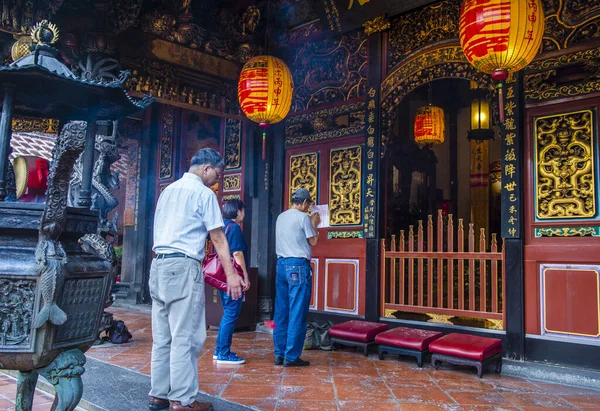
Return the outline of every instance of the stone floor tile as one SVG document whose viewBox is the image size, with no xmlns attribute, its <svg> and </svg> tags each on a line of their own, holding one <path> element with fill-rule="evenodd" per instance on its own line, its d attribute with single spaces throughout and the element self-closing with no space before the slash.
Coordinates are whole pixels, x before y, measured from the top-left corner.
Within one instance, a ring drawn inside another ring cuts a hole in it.
<svg viewBox="0 0 600 411">
<path fill-rule="evenodd" d="M 530 382 L 544 390 L 552 393 L 559 396 L 566 395 L 579 395 L 600 396 L 600 387 L 596 390 L 564 385 L 548 383 L 534 380 Z"/>
<path fill-rule="evenodd" d="M 335 395 L 333 387 L 333 384 L 325 384 L 318 386 L 281 386 L 279 389 L 279 400 L 293 400 L 298 401 L 302 400 L 311 401 L 335 401 Z"/>
<path fill-rule="evenodd" d="M 582 408 L 596 408 L 596 410 L 600 410 L 600 396 L 594 395 L 560 395 L 560 398 L 577 407 Z"/>
<path fill-rule="evenodd" d="M 433 404 L 411 403 L 401 403 L 400 406 L 402 411 L 462 411 L 462 408 L 460 406 L 453 403 L 439 404 Z"/>
<path fill-rule="evenodd" d="M 438 404 L 444 404 L 453 403 L 453 399 L 440 389 L 424 389 L 418 386 L 405 386 L 395 385 L 389 387 L 395 397 L 400 402 L 416 402 Z"/>
<path fill-rule="evenodd" d="M 198 375 L 198 380 L 199 378 L 199 383 L 204 384 L 229 384 L 234 374 L 204 372 Z"/>
<path fill-rule="evenodd" d="M 433 380 L 441 389 L 451 391 L 493 391 L 497 388 L 495 386 L 489 383 L 482 381 L 472 381 L 467 383 L 463 380 L 445 379 L 440 379 L 438 380 Z"/>
<path fill-rule="evenodd" d="M 331 376 L 333 371 L 328 367 L 314 367 L 310 366 L 306 367 L 284 367 L 280 366 L 278 367 L 274 367 L 285 371 L 285 375 L 324 375 Z"/>
<path fill-rule="evenodd" d="M 513 405 L 504 395 L 498 392 L 494 391 L 466 392 L 468 391 L 449 391 L 448 393 L 458 404 L 465 405 L 492 405 L 512 407 Z"/>
<path fill-rule="evenodd" d="M 251 384 L 255 384 L 274 385 L 278 386 L 281 385 L 282 379 L 282 374 L 271 374 L 249 373 L 245 373 L 243 369 L 234 374 L 229 381 L 229 385 L 245 384 L 243 385 Z"/>
<path fill-rule="evenodd" d="M 374 410 L 381 411 L 387 411 L 400 410 L 400 408 L 395 401 L 379 401 L 364 400 L 360 401 L 339 401 L 339 409 L 346 411 L 363 411 L 361 410 L 370 411 Z"/>
<path fill-rule="evenodd" d="M 256 409 L 263 411 L 274 411 L 277 403 L 277 399 L 235 399 L 235 402 L 249 407 L 253 407 Z"/>
<path fill-rule="evenodd" d="M 243 398 L 250 399 L 259 399 L 263 398 L 266 399 L 270 398 L 277 399 L 279 394 L 278 391 L 279 387 L 270 385 L 251 385 L 228 385 L 221 395 L 222 398 L 229 399 Z"/>
<path fill-rule="evenodd" d="M 276 410 L 279 411 L 337 411 L 338 409 L 335 401 L 317 401 L 295 400 L 280 400 L 277 404 Z"/>
<path fill-rule="evenodd" d="M 340 401 L 379 400 L 393 400 L 394 398 L 392 393 L 383 382 L 375 382 L 368 386 L 356 384 L 342 385 L 335 384 L 337 396 Z"/>
<path fill-rule="evenodd" d="M 199 383 L 199 390 L 200 390 L 210 395 L 219 396 L 224 390 L 227 385 L 223 384 L 209 384 Z"/>
<path fill-rule="evenodd" d="M 520 409 L 521 408 L 511 407 L 491 405 L 490 406 L 486 405 L 461 405 L 461 407 L 462 411 L 519 411 Z"/>
<path fill-rule="evenodd" d="M 283 380 L 282 385 L 291 386 L 317 386 L 333 382 L 333 378 L 331 375 L 323 373 L 319 373 L 311 375 L 304 375 L 290 374 L 286 372 L 283 376 Z"/>
<path fill-rule="evenodd" d="M 548 393 L 530 393 L 524 394 L 506 393 L 502 395 L 518 407 L 539 407 L 554 408 L 573 409 L 573 406 L 564 400 Z M 598 404 L 600 409 L 600 403 L 596 397 L 596 404 Z"/>
</svg>

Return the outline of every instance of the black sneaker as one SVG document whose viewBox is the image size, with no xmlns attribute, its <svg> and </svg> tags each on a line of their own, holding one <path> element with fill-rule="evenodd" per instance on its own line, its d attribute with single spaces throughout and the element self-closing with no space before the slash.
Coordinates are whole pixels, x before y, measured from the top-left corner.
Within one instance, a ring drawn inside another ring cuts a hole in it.
<svg viewBox="0 0 600 411">
<path fill-rule="evenodd" d="M 281 357 L 275 357 L 274 361 L 274 365 L 283 365 L 284 361 L 285 360 Z"/>
<path fill-rule="evenodd" d="M 289 361 L 286 359 L 284 359 L 283 364 L 284 367 L 294 367 L 309 366 L 311 362 L 303 360 L 299 358 L 298 358 L 294 361 Z"/>
</svg>

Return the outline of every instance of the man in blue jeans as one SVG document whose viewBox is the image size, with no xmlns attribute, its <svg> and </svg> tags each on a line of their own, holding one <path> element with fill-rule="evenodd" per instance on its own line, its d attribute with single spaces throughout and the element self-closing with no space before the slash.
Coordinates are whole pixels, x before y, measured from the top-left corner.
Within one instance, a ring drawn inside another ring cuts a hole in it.
<svg viewBox="0 0 600 411">
<path fill-rule="evenodd" d="M 311 363 L 300 358 L 302 352 L 307 326 L 307 317 L 312 289 L 312 274 L 310 265 L 311 253 L 311 248 L 317 244 L 319 234 L 317 229 L 320 219 L 319 214 L 314 214 L 309 218 L 306 213 L 313 202 L 307 189 L 299 188 L 292 193 L 291 208 L 279 215 L 276 224 L 276 247 L 277 261 L 276 282 L 274 346 L 275 365 L 294 366 L 307 366 Z"/>
</svg>

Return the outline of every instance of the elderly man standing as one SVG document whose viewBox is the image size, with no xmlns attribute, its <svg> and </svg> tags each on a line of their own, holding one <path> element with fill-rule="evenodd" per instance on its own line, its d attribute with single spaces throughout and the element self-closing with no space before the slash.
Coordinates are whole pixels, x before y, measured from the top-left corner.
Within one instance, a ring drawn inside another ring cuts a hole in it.
<svg viewBox="0 0 600 411">
<path fill-rule="evenodd" d="M 306 213 L 313 202 L 307 189 L 299 188 L 292 193 L 291 208 L 279 215 L 276 224 L 276 251 L 277 257 L 276 282 L 274 346 L 275 365 L 294 366 L 307 366 L 311 363 L 300 358 L 302 352 L 307 326 L 306 320 L 312 292 L 311 248 L 318 243 L 318 234 L 317 227 L 320 221 L 319 214 L 314 214 L 309 218 Z"/>
<path fill-rule="evenodd" d="M 219 153 L 211 149 L 201 149 L 192 157 L 189 170 L 183 177 L 167 187 L 159 197 L 154 220 L 154 241 L 153 250 L 156 255 L 151 264 L 149 285 L 152 302 L 152 329 L 153 341 L 151 367 L 151 386 L 149 410 L 154 411 L 167 409 L 175 411 L 184 410 L 204 411 L 212 409 L 212 404 L 194 401 L 198 391 L 198 357 L 206 338 L 204 284 L 201 262 L 205 254 L 204 245 L 209 232 L 227 277 L 228 295 L 234 300 L 242 297 L 243 279 L 233 271 L 228 243 L 222 230 L 223 222 L 217 198 L 209 187 L 217 182 L 224 167 L 223 159 Z"/>
</svg>

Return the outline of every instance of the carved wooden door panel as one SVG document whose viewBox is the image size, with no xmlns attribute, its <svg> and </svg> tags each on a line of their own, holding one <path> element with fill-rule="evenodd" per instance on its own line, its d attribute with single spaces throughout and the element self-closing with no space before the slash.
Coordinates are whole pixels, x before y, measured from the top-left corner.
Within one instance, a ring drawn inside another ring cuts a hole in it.
<svg viewBox="0 0 600 411">
<path fill-rule="evenodd" d="M 286 149 L 286 177 L 284 189 L 284 209 L 289 209 L 291 194 L 296 188 L 304 187 L 308 189 L 316 204 L 329 206 L 329 227 L 320 229 L 319 243 L 313 250 L 311 265 L 313 269 L 313 291 L 310 306 L 312 310 L 322 311 L 350 315 L 364 315 L 365 261 L 365 241 L 363 237 L 363 171 L 364 139 L 362 136 L 291 148 Z"/>
<path fill-rule="evenodd" d="M 525 333 L 578 340 L 600 341 L 600 266 L 598 258 L 600 243 L 600 221 L 598 177 L 598 114 L 600 107 L 600 98 L 587 98 L 564 103 L 533 108 L 527 111 L 527 132 L 525 146 L 525 284 Z"/>
</svg>

